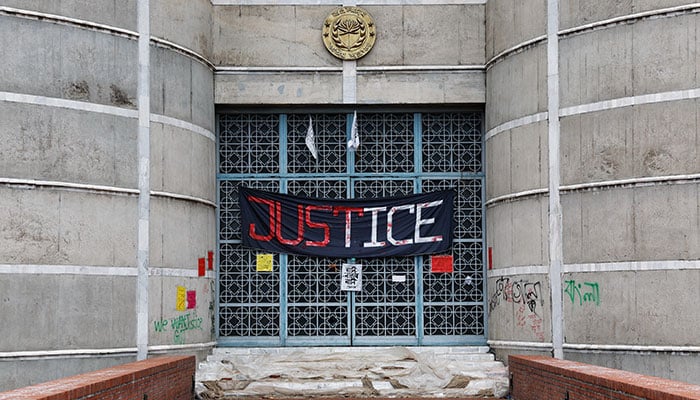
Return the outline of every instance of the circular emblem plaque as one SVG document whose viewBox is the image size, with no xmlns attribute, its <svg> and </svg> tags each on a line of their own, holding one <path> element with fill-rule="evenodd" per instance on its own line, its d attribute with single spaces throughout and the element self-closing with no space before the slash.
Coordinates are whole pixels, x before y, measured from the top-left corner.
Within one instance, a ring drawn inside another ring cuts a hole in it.
<svg viewBox="0 0 700 400">
<path fill-rule="evenodd" d="M 336 57 L 343 60 L 356 60 L 366 55 L 372 48 L 375 42 L 376 36 L 376 29 L 371 15 L 364 10 L 358 7 L 341 7 L 332 12 L 326 19 L 323 26 L 323 42 L 328 51 Z"/>
</svg>

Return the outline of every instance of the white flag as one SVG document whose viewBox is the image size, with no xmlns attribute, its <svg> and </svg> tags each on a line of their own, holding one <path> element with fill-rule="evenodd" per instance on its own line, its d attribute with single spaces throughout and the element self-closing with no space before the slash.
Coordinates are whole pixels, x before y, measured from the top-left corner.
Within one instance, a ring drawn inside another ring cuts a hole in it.
<svg viewBox="0 0 700 400">
<path fill-rule="evenodd" d="M 317 150 L 316 148 L 314 131 L 313 131 L 311 115 L 309 118 L 309 126 L 307 132 L 306 139 L 305 137 L 305 142 L 308 148 L 315 160 L 318 160 Z"/>
<path fill-rule="evenodd" d="M 357 114 L 355 110 L 353 117 L 353 119 L 351 131 L 351 140 L 349 141 L 348 142 L 347 146 L 350 151 L 354 151 L 358 149 L 360 145 L 360 140 L 357 127 Z"/>
</svg>

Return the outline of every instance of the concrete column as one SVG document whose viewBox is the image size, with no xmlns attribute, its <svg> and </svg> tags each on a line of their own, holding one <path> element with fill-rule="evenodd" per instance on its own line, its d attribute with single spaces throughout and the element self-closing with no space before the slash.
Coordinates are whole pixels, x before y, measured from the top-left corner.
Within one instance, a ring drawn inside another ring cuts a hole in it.
<svg viewBox="0 0 700 400">
<path fill-rule="evenodd" d="M 150 191 L 150 5 L 149 0 L 138 0 L 138 7 L 138 138 L 138 182 L 139 196 L 138 200 L 137 265 L 138 270 L 137 281 L 137 360 L 143 360 L 148 356 L 149 306 L 148 298 L 149 288 L 149 253 Z"/>
<path fill-rule="evenodd" d="M 551 320 L 553 355 L 557 358 L 563 358 L 563 327 L 561 270 L 563 262 L 562 239 L 562 215 L 559 190 L 560 184 L 560 133 L 559 110 L 559 51 L 558 47 L 559 7 L 558 0 L 548 0 L 547 5 L 547 74 L 548 122 L 549 200 L 549 271 L 551 306 Z"/>
</svg>

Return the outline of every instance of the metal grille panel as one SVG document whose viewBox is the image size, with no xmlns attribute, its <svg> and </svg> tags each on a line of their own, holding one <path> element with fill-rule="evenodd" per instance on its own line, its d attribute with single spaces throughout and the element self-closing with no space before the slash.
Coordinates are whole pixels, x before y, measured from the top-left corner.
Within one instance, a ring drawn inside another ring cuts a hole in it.
<svg viewBox="0 0 700 400">
<path fill-rule="evenodd" d="M 222 115 L 219 120 L 219 172 L 244 174 L 249 173 L 279 173 L 279 116 L 267 114 L 233 114 L 231 115 Z"/>
<path fill-rule="evenodd" d="M 477 113 L 456 114 L 452 113 L 431 113 L 422 115 L 422 155 L 423 163 L 422 167 L 424 172 L 466 172 L 477 173 L 482 172 L 481 115 Z"/>
<path fill-rule="evenodd" d="M 260 114 L 219 115 L 219 242 L 218 333 L 220 339 L 259 339 L 261 344 L 351 344 L 356 340 L 362 344 L 422 344 L 423 338 L 475 337 L 480 344 L 485 340 L 484 301 L 484 278 L 482 113 L 357 113 L 357 124 L 361 146 L 355 153 L 347 151 L 347 140 L 351 133 L 352 114 L 336 113 Z M 454 243 L 450 252 L 454 261 L 453 273 L 431 273 L 431 256 L 362 259 L 363 285 L 360 292 L 341 292 L 340 287 L 340 267 L 349 260 L 274 254 L 273 273 L 256 271 L 256 251 L 242 247 L 238 191 L 241 183 L 255 188 L 317 198 L 366 198 L 391 197 L 448 189 L 456 190 L 454 209 Z M 313 159 L 305 141 L 310 122 L 313 128 L 319 159 Z"/>
<path fill-rule="evenodd" d="M 358 120 L 357 124 L 361 144 L 360 149 L 356 154 L 356 171 L 360 173 L 414 172 L 414 119 L 413 114 L 358 114 Z"/>
<path fill-rule="evenodd" d="M 293 173 L 343 173 L 347 170 L 346 157 L 347 150 L 346 141 L 347 118 L 345 114 L 291 114 L 288 118 L 288 172 Z M 314 133 L 318 159 L 314 159 L 305 142 L 310 120 Z"/>
</svg>

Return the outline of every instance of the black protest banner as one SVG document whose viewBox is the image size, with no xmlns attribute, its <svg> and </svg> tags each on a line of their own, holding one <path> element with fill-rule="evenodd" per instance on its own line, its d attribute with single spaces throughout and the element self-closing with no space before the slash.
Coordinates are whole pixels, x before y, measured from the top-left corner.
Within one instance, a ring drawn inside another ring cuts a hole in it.
<svg viewBox="0 0 700 400">
<path fill-rule="evenodd" d="M 242 242 L 244 246 L 282 253 L 316 256 L 359 258 L 430 254 L 445 252 L 452 245 L 452 216 L 454 192 L 450 190 L 392 198 L 335 200 L 309 198 L 262 191 L 241 187 L 239 200 L 241 214 Z"/>
</svg>

